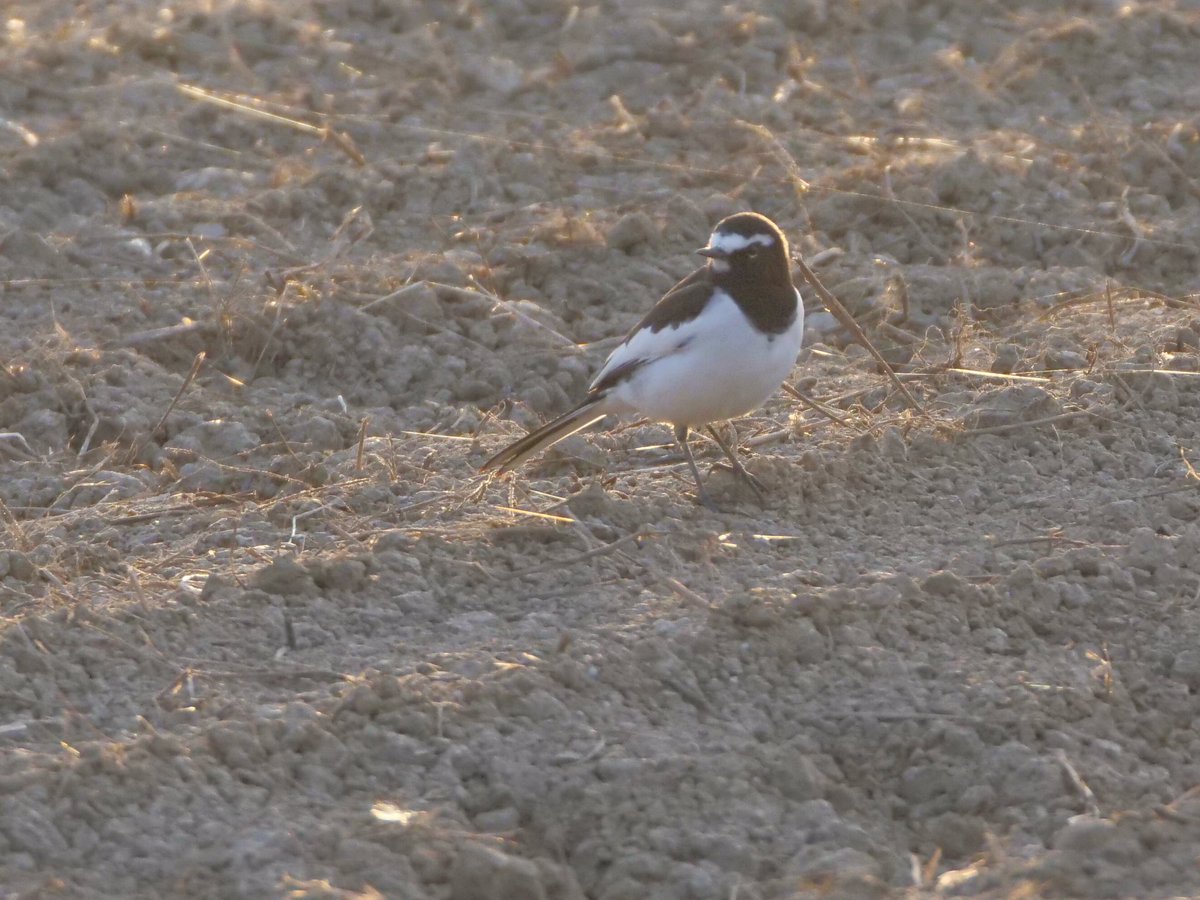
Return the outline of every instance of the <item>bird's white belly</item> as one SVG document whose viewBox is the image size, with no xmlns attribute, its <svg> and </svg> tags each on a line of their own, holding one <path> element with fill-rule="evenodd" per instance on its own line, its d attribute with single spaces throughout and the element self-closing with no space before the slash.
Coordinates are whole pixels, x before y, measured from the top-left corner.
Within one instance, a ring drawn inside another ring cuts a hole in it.
<svg viewBox="0 0 1200 900">
<path fill-rule="evenodd" d="M 693 427 L 743 416 L 760 407 L 778 388 L 791 371 L 800 349 L 803 331 L 803 306 L 799 305 L 795 322 L 787 331 L 771 337 L 755 330 L 731 299 L 721 295 L 695 321 L 663 330 L 652 337 L 672 348 L 683 343 L 683 347 L 649 362 L 612 391 L 612 401 L 652 420 Z"/>
</svg>

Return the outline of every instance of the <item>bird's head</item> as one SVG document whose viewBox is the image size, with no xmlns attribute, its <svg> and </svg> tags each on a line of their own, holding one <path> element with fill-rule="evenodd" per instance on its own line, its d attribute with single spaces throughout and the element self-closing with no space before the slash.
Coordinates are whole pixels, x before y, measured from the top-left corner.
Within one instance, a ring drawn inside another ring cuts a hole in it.
<svg viewBox="0 0 1200 900">
<path fill-rule="evenodd" d="M 780 229 L 768 218 L 757 213 L 745 212 L 726 217 L 715 227 L 707 245 L 695 252 L 708 258 L 710 267 L 719 274 L 740 274 L 760 278 L 779 278 L 790 279 L 789 252 L 786 238 Z"/>
</svg>

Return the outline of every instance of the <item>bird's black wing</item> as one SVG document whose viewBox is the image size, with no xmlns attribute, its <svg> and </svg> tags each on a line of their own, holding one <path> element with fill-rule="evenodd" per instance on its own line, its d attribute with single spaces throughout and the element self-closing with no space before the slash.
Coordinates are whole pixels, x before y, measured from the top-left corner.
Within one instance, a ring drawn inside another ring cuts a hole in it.
<svg viewBox="0 0 1200 900">
<path fill-rule="evenodd" d="M 700 267 L 671 288 L 626 336 L 624 343 L 628 344 L 635 334 L 644 329 L 656 333 L 667 327 L 673 327 L 696 318 L 712 299 L 713 283 L 708 267 Z"/>
<path fill-rule="evenodd" d="M 659 335 L 666 329 L 672 329 L 695 320 L 709 304 L 713 296 L 713 284 L 707 270 L 702 268 L 693 273 L 672 288 L 627 335 L 623 342 L 611 353 L 589 390 L 589 397 L 601 394 L 628 378 L 644 365 L 683 348 L 671 335 Z"/>
</svg>

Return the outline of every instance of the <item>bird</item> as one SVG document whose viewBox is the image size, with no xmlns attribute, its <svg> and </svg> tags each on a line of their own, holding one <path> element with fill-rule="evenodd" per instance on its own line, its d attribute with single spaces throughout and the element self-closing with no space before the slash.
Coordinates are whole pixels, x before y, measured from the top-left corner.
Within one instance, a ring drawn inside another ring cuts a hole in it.
<svg viewBox="0 0 1200 900">
<path fill-rule="evenodd" d="M 706 245 L 695 252 L 706 258 L 703 264 L 669 290 L 610 354 L 579 404 L 495 454 L 480 467 L 481 472 L 505 473 L 541 451 L 612 414 L 637 416 L 670 425 L 696 483 L 698 501 L 712 510 L 718 509 L 702 483 L 688 440 L 689 432 L 705 426 L 730 462 L 732 470 L 763 494 L 763 486 L 738 462 L 735 442 L 727 443 L 713 425 L 746 415 L 763 405 L 792 371 L 803 342 L 804 300 L 791 279 L 789 246 L 783 231 L 771 219 L 755 212 L 738 212 L 719 221 Z"/>
</svg>

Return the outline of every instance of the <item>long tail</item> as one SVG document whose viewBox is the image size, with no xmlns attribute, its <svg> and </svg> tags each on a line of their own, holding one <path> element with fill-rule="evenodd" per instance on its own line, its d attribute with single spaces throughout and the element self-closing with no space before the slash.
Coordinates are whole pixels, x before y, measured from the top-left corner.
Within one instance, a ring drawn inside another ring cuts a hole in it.
<svg viewBox="0 0 1200 900">
<path fill-rule="evenodd" d="M 593 424 L 608 415 L 603 396 L 589 400 L 511 444 L 480 466 L 480 472 L 493 470 L 504 472 L 514 468 L 527 458 Z"/>
</svg>

